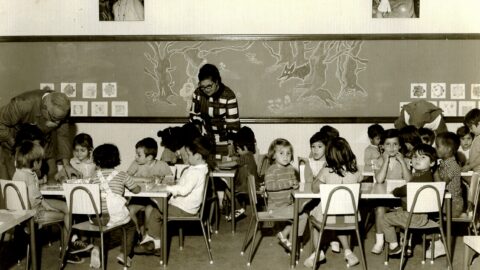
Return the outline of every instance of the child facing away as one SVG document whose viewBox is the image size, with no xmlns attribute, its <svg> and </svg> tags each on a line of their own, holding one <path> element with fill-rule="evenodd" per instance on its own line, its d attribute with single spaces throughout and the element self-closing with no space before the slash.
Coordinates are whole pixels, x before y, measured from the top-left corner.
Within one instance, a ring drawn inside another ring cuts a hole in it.
<svg viewBox="0 0 480 270">
<path fill-rule="evenodd" d="M 136 152 L 135 160 L 131 164 L 126 173 L 130 175 L 134 182 L 141 182 L 154 183 L 157 179 L 163 181 L 164 177 L 168 175 L 173 175 L 170 168 L 166 162 L 156 159 L 158 150 L 158 144 L 153 138 L 147 137 L 137 142 L 135 146 Z M 144 235 L 144 227 L 140 225 L 137 216 L 138 212 L 144 211 L 145 215 L 145 224 L 147 224 L 150 214 L 155 204 L 150 198 L 132 198 L 130 201 L 128 206 L 131 218 L 135 224 L 138 235 Z"/>
<path fill-rule="evenodd" d="M 293 218 L 293 204 L 291 196 L 291 192 L 299 187 L 297 172 L 291 164 L 293 153 L 293 147 L 287 139 L 278 138 L 271 143 L 267 155 L 272 165 L 267 170 L 265 176 L 265 188 L 268 194 L 268 204 L 267 209 L 270 215 L 276 216 L 289 217 Z M 286 225 L 282 231 L 278 232 L 277 237 L 279 239 L 280 243 L 287 251 L 291 251 L 291 225 Z M 299 218 L 299 236 L 302 236 L 306 225 L 307 218 L 307 214 L 301 214 Z"/>
<path fill-rule="evenodd" d="M 25 140 L 21 144 L 17 145 L 15 157 L 16 169 L 12 179 L 14 181 L 22 181 L 26 183 L 28 194 L 28 198 L 31 209 L 36 211 L 34 218 L 37 224 L 42 224 L 60 220 L 64 220 L 63 233 L 64 239 L 61 240 L 66 243 L 68 235 L 68 230 L 65 225 L 69 223 L 68 207 L 64 201 L 53 199 L 45 199 L 40 192 L 39 184 L 39 180 L 35 171 L 39 170 L 44 156 L 44 150 L 39 143 Z M 68 253 L 67 262 L 74 263 L 82 263 L 83 260 L 75 254 L 89 250 L 94 247 L 80 240 L 74 240 Z"/>
<path fill-rule="evenodd" d="M 385 240 L 389 243 L 389 255 L 396 255 L 402 252 L 402 248 L 398 242 L 395 227 L 400 226 L 405 227 L 408 219 L 409 213 L 406 208 L 406 202 L 407 190 L 406 185 L 393 189 L 392 194 L 397 197 L 401 197 L 402 203 L 402 208 L 399 208 L 395 211 L 387 213 L 384 216 L 383 223 L 385 236 Z M 433 182 L 434 180 L 433 174 L 435 170 L 437 158 L 436 151 L 433 147 L 427 144 L 419 144 L 413 149 L 412 166 L 415 170 L 409 182 Z M 428 214 L 413 214 L 411 221 L 411 225 L 415 227 L 420 227 L 426 225 L 428 221 Z"/>
<path fill-rule="evenodd" d="M 326 166 L 320 170 L 319 177 L 316 178 L 312 184 L 312 192 L 319 193 L 321 184 L 351 184 L 361 182 L 363 177 L 357 166 L 356 158 L 351 149 L 347 141 L 341 137 L 333 138 L 327 146 L 325 154 L 326 162 Z M 347 235 L 343 234 L 336 235 L 337 236 L 345 252 L 344 256 L 348 266 L 353 266 L 359 263 L 358 257 L 351 251 Z M 323 215 L 321 206 L 320 204 L 312 210 L 311 215 L 315 218 L 320 221 L 323 219 Z M 314 261 L 315 257 L 315 253 L 312 253 L 304 262 L 304 266 L 311 268 L 316 264 Z M 319 233 L 314 229 L 313 236 L 314 243 L 318 242 Z M 320 261 L 324 260 L 325 256 L 323 250 L 320 253 Z M 350 216 L 345 216 L 345 221 L 351 222 L 347 220 L 354 218 Z"/>
<path fill-rule="evenodd" d="M 456 132 L 457 135 L 460 139 L 460 147 L 458 150 L 457 155 L 457 159 L 461 167 L 468 163 L 470 150 L 474 136 L 474 135 L 466 125 L 459 127 Z"/>
<path fill-rule="evenodd" d="M 176 184 L 165 188 L 173 195 L 168 202 L 168 215 L 178 217 L 188 217 L 195 216 L 200 209 L 203 197 L 204 190 L 207 186 L 209 166 L 207 164 L 207 158 L 209 157 L 212 146 L 210 139 L 204 136 L 196 138 L 185 146 L 188 156 L 187 161 L 190 165 L 184 172 Z M 139 245 L 134 248 L 135 254 L 149 255 L 160 254 L 160 238 L 163 219 L 163 215 L 158 208 L 154 208 L 151 214 L 147 227 L 147 233 L 145 237 Z"/>
<path fill-rule="evenodd" d="M 434 180 L 446 182 L 446 190 L 452 195 L 452 217 L 455 218 L 460 216 L 463 211 L 463 202 L 461 184 L 461 168 L 455 158 L 460 144 L 460 140 L 456 134 L 452 132 L 446 132 L 438 134 L 436 141 L 437 150 L 437 155 L 441 160 L 437 170 L 434 173 Z M 435 241 L 434 258 L 436 258 L 445 255 L 445 248 L 440 239 Z M 432 251 L 427 251 L 426 255 L 427 259 L 431 259 L 431 252 Z M 430 250 L 431 250 L 432 246 L 430 246 Z"/>
<path fill-rule="evenodd" d="M 256 142 L 253 131 L 248 126 L 243 126 L 234 136 L 234 147 L 238 156 L 234 156 L 232 161 L 218 163 L 219 168 L 230 168 L 236 166 L 237 169 L 234 180 L 235 190 L 238 194 L 235 195 L 239 209 L 235 210 L 235 217 L 236 219 L 243 216 L 245 212 L 245 206 L 248 199 L 248 175 L 254 175 L 257 189 L 261 186 L 257 172 L 257 167 L 254 155 L 256 152 Z M 226 217 L 227 221 L 231 221 L 232 217 L 231 214 Z"/>
<path fill-rule="evenodd" d="M 170 165 L 179 164 L 188 164 L 188 159 L 187 154 L 184 146 L 188 143 L 192 141 L 197 137 L 201 137 L 201 133 L 196 123 L 190 122 L 185 124 L 181 127 L 169 127 L 163 130 L 157 131 L 157 136 L 161 138 L 161 144 L 164 148 L 160 159 Z"/>
<path fill-rule="evenodd" d="M 70 164 L 83 175 L 79 176 L 83 179 L 88 179 L 94 176 L 96 170 L 96 166 L 92 160 L 93 142 L 91 136 L 85 133 L 80 133 L 74 137 L 73 144 L 73 156 L 70 160 Z M 63 168 L 60 169 L 55 177 L 57 181 L 63 181 L 68 178 L 67 174 Z"/>
<path fill-rule="evenodd" d="M 118 148 L 112 144 L 103 144 L 93 149 L 93 160 L 98 169 L 96 175 L 91 179 L 91 183 L 100 185 L 101 199 L 101 213 L 98 220 L 94 217 L 89 217 L 94 225 L 102 224 L 104 226 L 108 224 L 111 218 L 111 210 L 107 204 L 107 193 L 112 193 L 124 197 L 125 187 L 133 193 L 138 193 L 142 190 L 127 173 L 123 171 L 114 170 L 116 166 L 120 165 L 120 154 Z M 131 260 L 133 253 L 133 249 L 134 231 L 130 228 L 135 226 L 134 222 L 128 216 L 121 222 L 129 222 L 127 232 L 126 246 L 127 248 L 127 266 L 131 265 Z M 90 266 L 94 268 L 99 268 L 101 265 L 99 250 L 97 246 L 92 249 Z M 118 262 L 124 263 L 124 257 L 121 252 L 117 257 Z"/>
<path fill-rule="evenodd" d="M 374 173 L 376 182 L 380 183 L 384 183 L 386 179 L 403 179 L 407 181 L 411 180 L 411 173 L 401 150 L 405 147 L 397 129 L 389 129 L 384 131 L 381 138 L 380 143 L 383 152 L 381 156 L 376 160 L 377 168 Z M 372 248 L 371 252 L 378 255 L 382 252 L 384 243 L 383 217 L 384 217 L 386 210 L 386 206 L 378 206 L 375 210 L 375 215 L 376 219 L 375 223 L 376 229 L 376 242 Z"/>
<path fill-rule="evenodd" d="M 366 170 L 374 167 L 376 161 L 380 156 L 381 155 L 379 147 L 381 136 L 384 131 L 384 129 L 381 125 L 377 124 L 372 124 L 374 125 L 369 126 L 367 132 L 369 138 L 370 144 L 371 145 L 368 145 L 364 151 L 364 165 Z"/>
<path fill-rule="evenodd" d="M 413 155 L 413 148 L 417 145 L 422 143 L 422 140 L 418 131 L 417 127 L 416 127 L 412 125 L 409 125 L 404 127 L 399 130 L 399 135 L 402 140 L 405 147 L 402 150 L 402 155 L 403 153 L 405 159 L 407 159 L 407 165 L 411 166 L 410 165 L 410 161 Z"/>
<path fill-rule="evenodd" d="M 423 143 L 431 145 L 435 142 L 435 132 L 431 129 L 423 127 L 418 129 L 418 132 Z"/>
</svg>

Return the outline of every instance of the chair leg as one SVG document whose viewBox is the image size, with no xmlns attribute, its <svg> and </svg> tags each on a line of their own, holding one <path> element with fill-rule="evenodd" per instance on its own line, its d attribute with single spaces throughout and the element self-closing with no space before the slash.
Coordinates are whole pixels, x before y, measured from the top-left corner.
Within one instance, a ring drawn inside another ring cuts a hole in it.
<svg viewBox="0 0 480 270">
<path fill-rule="evenodd" d="M 444 244 L 446 252 L 447 260 L 449 268 L 451 270 L 453 269 L 452 263 L 451 259 L 450 248 L 447 243 L 446 239 L 442 226 L 440 225 L 439 227 L 442 240 Z"/>
<path fill-rule="evenodd" d="M 385 241 L 384 248 L 384 253 L 385 251 L 384 260 L 384 265 L 388 265 L 389 263 L 389 244 L 386 242 Z"/>
<path fill-rule="evenodd" d="M 426 235 L 424 232 L 422 235 L 422 262 L 420 263 L 425 264 L 426 258 Z"/>
<path fill-rule="evenodd" d="M 256 237 L 257 232 L 259 223 L 257 220 L 255 223 L 253 234 L 251 249 L 250 250 L 248 259 L 247 264 L 247 266 L 250 266 L 251 264 L 253 253 L 256 247 L 255 245 Z"/>
<path fill-rule="evenodd" d="M 208 240 L 207 237 L 206 233 L 205 228 L 202 221 L 200 221 L 200 225 L 202 229 L 202 232 L 204 237 L 205 243 L 209 257 L 210 261 L 210 264 L 213 264 L 213 257 L 212 257 L 210 245 Z"/>
<path fill-rule="evenodd" d="M 101 265 L 103 270 L 106 270 L 106 262 L 104 254 L 105 250 L 104 252 L 105 245 L 104 247 L 104 237 L 103 233 L 100 233 L 101 239 L 101 248 L 100 246 L 101 254 Z"/>
<path fill-rule="evenodd" d="M 124 265 L 123 269 L 126 270 L 127 270 L 128 266 L 127 268 L 127 256 L 130 254 L 127 254 L 127 230 L 124 225 L 123 227 L 122 225 L 123 239 L 123 247 L 124 253 L 123 251 L 124 261 Z"/>
<path fill-rule="evenodd" d="M 26 259 L 26 268 L 24 269 L 29 270 L 29 266 L 30 254 L 30 244 L 27 244 L 27 248 Z"/>
<path fill-rule="evenodd" d="M 318 263 L 320 252 L 320 248 L 321 242 L 323 235 L 323 231 L 325 230 L 319 230 L 319 236 L 316 247 L 315 252 L 314 261 L 314 265 L 313 269 L 316 269 L 317 261 Z"/>
<path fill-rule="evenodd" d="M 182 250 L 183 250 L 183 241 L 184 240 L 183 236 L 184 238 L 183 233 L 183 229 L 180 225 L 179 230 L 179 249 Z"/>
<path fill-rule="evenodd" d="M 366 259 L 365 251 L 364 250 L 362 240 L 360 236 L 360 233 L 359 229 L 358 224 L 356 224 L 356 228 L 355 230 L 358 242 L 359 248 L 360 248 L 361 256 L 363 267 L 364 270 L 367 270 Z"/>
<path fill-rule="evenodd" d="M 247 232 L 244 239 L 241 251 L 241 255 L 243 256 L 249 241 L 251 231 L 255 217 L 253 215 L 250 220 L 249 226 L 248 227 Z"/>
<path fill-rule="evenodd" d="M 408 243 L 408 229 L 409 228 L 405 229 L 405 232 L 402 243 L 400 243 L 402 249 L 400 261 L 400 265 L 399 269 L 402 270 L 404 266 L 405 256 L 406 250 Z"/>
<path fill-rule="evenodd" d="M 207 234 L 207 238 L 210 243 L 211 241 L 211 227 L 210 223 L 211 224 L 209 220 L 211 219 L 207 219 L 204 223 L 204 225 L 206 228 Z"/>
<path fill-rule="evenodd" d="M 65 238 L 63 238 L 59 241 L 63 242 L 62 245 L 64 248 L 62 249 L 61 256 L 60 269 L 62 269 L 65 267 L 66 263 L 66 255 L 68 251 L 70 241 L 68 241 L 71 237 L 71 233 L 72 231 L 71 229 L 67 231 L 67 237 Z M 66 243 L 65 244 L 64 239 L 68 239 Z"/>
</svg>

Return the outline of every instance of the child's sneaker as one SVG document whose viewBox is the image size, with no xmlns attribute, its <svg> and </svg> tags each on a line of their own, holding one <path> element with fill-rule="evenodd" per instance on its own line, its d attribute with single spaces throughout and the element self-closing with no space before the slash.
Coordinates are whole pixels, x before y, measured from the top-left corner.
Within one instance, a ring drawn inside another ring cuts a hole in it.
<svg viewBox="0 0 480 270">
<path fill-rule="evenodd" d="M 389 249 L 389 256 L 394 256 L 400 254 L 402 251 L 402 247 L 399 243 L 394 249 Z"/>
<path fill-rule="evenodd" d="M 315 252 L 313 252 L 304 262 L 304 266 L 308 268 L 314 268 L 316 264 L 314 261 L 315 257 Z M 324 250 L 320 250 L 319 258 L 318 262 L 321 262 L 325 260 L 325 255 L 323 251 Z"/>
<path fill-rule="evenodd" d="M 278 240 L 279 238 L 279 243 L 286 251 L 291 252 L 292 246 L 291 242 L 288 239 L 283 236 L 282 232 L 278 232 L 277 235 Z"/>
<path fill-rule="evenodd" d="M 340 251 L 340 243 L 337 241 L 331 241 L 330 244 L 332 252 L 339 253 Z"/>
<path fill-rule="evenodd" d="M 94 247 L 91 252 L 90 267 L 93 268 L 100 268 L 101 266 L 100 255 L 99 248 L 98 247 Z"/>
<path fill-rule="evenodd" d="M 350 253 L 345 253 L 345 259 L 347 262 L 347 267 L 351 267 L 357 265 L 359 262 L 358 258 L 356 256 L 353 252 L 348 252 Z"/>
<path fill-rule="evenodd" d="M 87 251 L 93 248 L 93 245 L 80 240 L 75 240 L 70 246 L 69 252 L 70 254 L 74 254 Z"/>
<path fill-rule="evenodd" d="M 441 241 L 435 241 L 434 246 L 435 244 L 434 254 L 434 258 L 437 258 L 446 255 L 445 247 Z M 431 253 L 432 249 L 432 243 L 427 251 L 426 256 L 427 259 L 432 259 Z"/>
<path fill-rule="evenodd" d="M 378 255 L 382 253 L 384 244 L 381 244 L 375 243 L 371 250 L 371 253 Z"/>
<path fill-rule="evenodd" d="M 84 261 L 84 259 L 79 257 L 79 256 L 74 254 L 68 253 L 67 256 L 67 263 L 76 264 L 82 264 Z"/>
<path fill-rule="evenodd" d="M 245 216 L 245 210 L 244 208 L 240 208 L 242 209 L 235 210 L 235 219 L 237 220 L 244 216 Z M 229 223 L 232 219 L 232 216 L 231 215 L 227 215 L 226 218 L 226 219 Z"/>
<path fill-rule="evenodd" d="M 119 263 L 123 265 L 125 265 L 124 259 L 124 255 L 125 254 L 121 253 L 116 257 L 118 263 Z M 128 255 L 127 257 L 127 262 L 126 266 L 131 268 L 132 260 Z"/>
</svg>

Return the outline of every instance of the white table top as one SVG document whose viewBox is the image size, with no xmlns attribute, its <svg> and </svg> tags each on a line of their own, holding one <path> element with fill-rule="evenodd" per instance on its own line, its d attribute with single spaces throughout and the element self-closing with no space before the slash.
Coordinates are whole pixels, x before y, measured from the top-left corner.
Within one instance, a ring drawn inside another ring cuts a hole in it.
<svg viewBox="0 0 480 270">
<path fill-rule="evenodd" d="M 480 236 L 464 236 L 463 239 L 465 244 L 474 250 L 478 253 L 480 253 Z"/>
<path fill-rule="evenodd" d="M 148 197 L 157 198 L 168 197 L 170 193 L 165 190 L 165 185 L 155 185 L 153 184 L 147 187 L 147 184 L 138 184 L 141 188 L 141 192 L 136 194 L 131 192 L 127 189 L 125 189 L 125 197 Z M 51 186 L 45 185 L 40 187 L 40 191 L 42 195 L 57 195 L 64 196 L 63 186 L 59 185 L 55 185 Z"/>
<path fill-rule="evenodd" d="M 34 216 L 36 211 L 32 210 L 12 210 L 0 209 L 0 234 L 1 234 L 15 226 L 21 223 Z"/>
<path fill-rule="evenodd" d="M 365 176 L 374 176 L 374 171 L 373 173 L 372 166 L 370 165 L 365 165 L 361 168 L 362 170 L 362 175 Z M 468 177 L 473 175 L 473 171 L 470 171 L 466 172 L 461 172 L 461 176 Z"/>
</svg>

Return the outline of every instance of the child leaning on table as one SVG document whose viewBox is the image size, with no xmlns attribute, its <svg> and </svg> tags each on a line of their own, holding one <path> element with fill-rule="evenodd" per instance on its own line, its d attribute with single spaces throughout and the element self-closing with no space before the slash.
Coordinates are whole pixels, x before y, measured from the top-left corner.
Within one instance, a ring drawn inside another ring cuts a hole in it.
<svg viewBox="0 0 480 270">
<path fill-rule="evenodd" d="M 385 239 L 389 244 L 389 255 L 396 255 L 400 253 L 402 249 L 398 242 L 395 227 L 397 226 L 401 226 L 405 227 L 408 219 L 409 213 L 406 208 L 407 206 L 406 202 L 407 190 L 406 185 L 393 189 L 392 194 L 397 197 L 401 197 L 402 203 L 402 207 L 393 212 L 385 213 L 383 221 Z M 436 150 L 431 146 L 427 144 L 419 144 L 413 149 L 412 166 L 415 171 L 412 174 L 411 180 L 406 182 L 433 182 L 434 178 L 433 175 L 436 167 L 437 157 Z M 428 214 L 413 214 L 411 221 L 411 225 L 417 227 L 424 226 L 428 221 Z M 409 244 L 409 249 L 407 249 L 407 253 L 412 251 Z"/>
<path fill-rule="evenodd" d="M 397 129 L 387 129 L 382 134 L 380 143 L 383 152 L 381 156 L 377 159 L 376 164 L 375 178 L 378 183 L 384 183 L 386 179 L 402 179 L 409 181 L 411 177 L 411 173 L 401 151 L 405 147 Z M 376 242 L 372 248 L 371 252 L 378 255 L 382 252 L 384 243 L 383 218 L 386 211 L 386 206 L 379 206 L 375 208 Z"/>
<path fill-rule="evenodd" d="M 39 185 L 39 180 L 35 171 L 40 169 L 44 155 L 44 150 L 39 143 L 26 140 L 17 146 L 15 155 L 16 169 L 12 179 L 14 181 L 22 181 L 26 183 L 28 194 L 28 199 L 32 210 L 36 210 L 35 221 L 38 223 L 46 223 L 53 221 L 63 220 L 64 237 L 68 237 L 66 224 L 69 224 L 69 216 L 66 202 L 54 199 L 45 199 L 40 192 Z M 75 240 L 70 249 L 67 259 L 68 262 L 77 263 L 81 263 L 82 261 L 78 256 L 73 254 L 89 250 L 93 247 L 80 240 Z M 62 240 L 65 244 L 67 240 L 66 238 Z"/>
<path fill-rule="evenodd" d="M 93 154 L 93 160 L 98 169 L 96 175 L 91 179 L 91 183 L 100 185 L 101 201 L 101 213 L 98 221 L 95 217 L 90 217 L 92 223 L 96 225 L 101 224 L 105 226 L 110 222 L 111 216 L 109 212 L 109 207 L 112 205 L 107 205 L 107 193 L 112 193 L 122 197 L 124 197 L 125 187 L 133 193 L 140 193 L 140 188 L 126 172 L 114 170 L 120 163 L 120 156 L 118 148 L 112 144 L 102 144 L 94 149 Z M 131 264 L 133 242 L 134 236 L 134 231 L 128 227 L 127 232 L 127 240 L 126 244 L 128 253 L 127 265 Z M 98 247 L 96 247 L 92 250 L 91 259 L 91 266 L 94 268 L 98 268 L 101 266 Z M 133 227 L 135 225 L 128 215 L 120 222 L 129 222 L 129 227 Z M 117 260 L 123 263 L 123 254 L 120 254 L 117 258 Z M 124 205 L 116 205 L 120 207 Z"/>
<path fill-rule="evenodd" d="M 265 174 L 265 186 L 268 196 L 268 204 L 267 209 L 270 214 L 274 216 L 279 216 L 293 218 L 294 209 L 291 194 L 291 192 L 299 187 L 297 172 L 291 164 L 293 153 L 293 148 L 289 141 L 281 138 L 276 139 L 270 144 L 267 156 L 272 165 L 267 170 Z M 277 234 L 280 243 L 287 251 L 291 251 L 291 225 L 286 225 L 282 231 Z M 307 218 L 307 214 L 301 214 L 299 218 L 299 236 L 302 236 L 306 225 Z"/>
<path fill-rule="evenodd" d="M 332 139 L 327 146 L 325 154 L 327 166 L 321 169 L 319 175 L 312 184 L 312 192 L 319 193 L 321 184 L 351 184 L 361 182 L 363 177 L 357 166 L 356 158 L 351 149 L 347 141 L 343 137 L 338 137 Z M 344 256 L 348 266 L 353 266 L 359 263 L 359 260 L 351 250 L 348 240 L 347 235 L 341 234 L 337 236 L 345 252 Z M 323 215 L 321 206 L 320 204 L 314 208 L 310 214 L 315 218 L 320 221 L 323 219 Z M 313 253 L 304 261 L 304 265 L 310 268 L 316 265 L 314 261 L 315 257 L 315 253 Z M 314 244 L 318 242 L 319 233 L 314 229 L 313 237 Z M 320 261 L 324 260 L 325 256 L 322 249 L 320 252 Z M 344 216 L 345 220 L 353 218 L 352 216 Z"/>
<path fill-rule="evenodd" d="M 135 146 L 136 152 L 135 160 L 131 164 L 126 173 L 136 182 L 143 182 L 154 183 L 156 178 L 157 179 L 163 180 L 166 175 L 173 175 L 170 168 L 166 162 L 156 159 L 158 150 L 158 144 L 153 138 L 147 137 L 137 142 Z M 155 204 L 150 198 L 132 198 L 129 203 L 128 207 L 130 212 L 130 216 L 135 224 L 138 235 L 144 235 L 144 226 L 140 226 L 137 216 L 138 212 L 143 211 L 145 212 L 144 224 L 146 224 Z"/>
<path fill-rule="evenodd" d="M 81 172 L 81 179 L 89 179 L 94 175 L 96 170 L 96 166 L 92 160 L 93 142 L 91 136 L 85 133 L 81 133 L 76 135 L 73 141 L 73 157 L 69 160 L 72 167 Z M 54 178 L 58 181 L 62 181 L 67 179 L 68 177 L 65 171 L 62 167 Z"/>
</svg>

